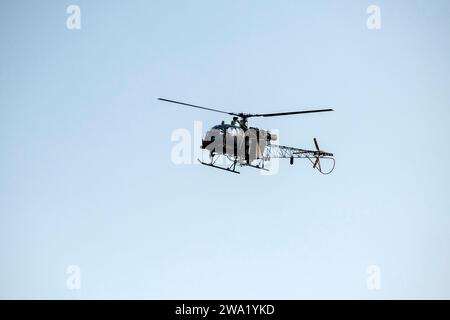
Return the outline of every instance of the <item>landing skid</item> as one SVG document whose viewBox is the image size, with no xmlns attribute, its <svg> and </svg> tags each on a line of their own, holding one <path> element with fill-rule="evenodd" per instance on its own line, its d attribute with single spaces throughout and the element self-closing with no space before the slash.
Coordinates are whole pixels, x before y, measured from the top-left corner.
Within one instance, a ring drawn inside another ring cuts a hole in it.
<svg viewBox="0 0 450 320">
<path fill-rule="evenodd" d="M 247 166 L 253 168 L 262 170 L 266 171 L 270 171 L 270 170 L 261 166 L 255 165 L 247 164 L 244 166 Z"/>
<path fill-rule="evenodd" d="M 236 164 L 237 163 L 233 163 L 229 168 L 225 168 L 220 166 L 215 165 L 211 163 L 206 163 L 198 159 L 198 161 L 202 164 L 206 166 L 208 166 L 223 170 L 233 173 L 239 174 L 241 173 L 235 170 Z"/>
</svg>

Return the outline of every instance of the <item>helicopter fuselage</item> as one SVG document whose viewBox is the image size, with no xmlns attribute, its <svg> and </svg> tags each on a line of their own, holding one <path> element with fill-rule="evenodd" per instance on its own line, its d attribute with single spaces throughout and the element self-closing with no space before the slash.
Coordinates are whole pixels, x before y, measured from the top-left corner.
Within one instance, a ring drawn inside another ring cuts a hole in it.
<svg viewBox="0 0 450 320">
<path fill-rule="evenodd" d="M 209 151 L 211 156 L 218 155 L 225 155 L 231 160 L 249 164 L 255 160 L 262 159 L 263 157 L 265 147 L 272 141 L 277 140 L 277 136 L 268 132 L 267 130 L 251 127 L 250 128 L 242 127 L 233 123 L 229 124 L 222 123 L 213 127 L 207 131 L 201 145 L 201 148 Z"/>
</svg>

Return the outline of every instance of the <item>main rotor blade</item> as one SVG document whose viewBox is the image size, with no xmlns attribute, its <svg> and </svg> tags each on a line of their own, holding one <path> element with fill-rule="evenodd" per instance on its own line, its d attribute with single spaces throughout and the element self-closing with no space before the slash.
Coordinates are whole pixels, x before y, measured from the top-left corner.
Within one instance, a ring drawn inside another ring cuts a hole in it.
<svg viewBox="0 0 450 320">
<path fill-rule="evenodd" d="M 239 114 L 231 112 L 228 112 L 216 109 L 204 107 L 186 103 L 162 98 L 158 98 L 158 100 L 159 100 L 172 103 L 188 106 L 192 107 L 206 110 L 211 111 L 222 113 L 226 114 L 231 115 L 239 116 Z"/>
<path fill-rule="evenodd" d="M 302 111 L 286 112 L 276 113 L 256 114 L 251 114 L 247 116 L 249 117 L 269 117 L 280 116 L 297 114 L 316 113 L 320 112 L 324 112 L 335 111 L 332 109 L 318 109 L 316 110 L 306 110 Z"/>
<path fill-rule="evenodd" d="M 332 109 L 324 109 L 310 110 L 298 111 L 288 112 L 274 113 L 256 114 L 240 113 L 228 112 L 221 110 L 205 107 L 200 106 L 182 102 L 166 99 L 162 98 L 158 98 L 158 100 L 173 103 L 187 106 L 201 109 L 211 111 L 222 113 L 230 115 L 237 116 L 244 119 L 252 117 L 269 117 L 289 115 L 299 114 L 314 113 L 322 112 L 335 111 Z"/>
</svg>

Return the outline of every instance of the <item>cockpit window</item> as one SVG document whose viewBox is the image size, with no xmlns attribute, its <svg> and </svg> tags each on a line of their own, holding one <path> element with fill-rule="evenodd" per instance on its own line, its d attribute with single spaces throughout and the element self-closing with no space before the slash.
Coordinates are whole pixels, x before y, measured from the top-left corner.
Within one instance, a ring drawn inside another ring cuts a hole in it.
<svg viewBox="0 0 450 320">
<path fill-rule="evenodd" d="M 227 131 L 227 134 L 234 136 L 238 135 L 238 128 L 234 127 L 230 127 L 232 126 L 228 127 L 226 133 Z"/>
<path fill-rule="evenodd" d="M 212 130 L 216 130 L 220 132 L 222 134 L 224 133 L 225 129 L 224 127 L 220 125 L 215 125 L 217 126 L 212 127 Z"/>
</svg>

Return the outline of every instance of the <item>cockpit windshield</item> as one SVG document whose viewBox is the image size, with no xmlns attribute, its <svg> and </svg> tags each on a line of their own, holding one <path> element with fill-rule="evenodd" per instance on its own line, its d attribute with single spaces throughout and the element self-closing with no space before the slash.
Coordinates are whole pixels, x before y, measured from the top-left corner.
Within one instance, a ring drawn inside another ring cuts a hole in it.
<svg viewBox="0 0 450 320">
<path fill-rule="evenodd" d="M 222 133 L 226 132 L 231 134 L 233 132 L 237 133 L 240 129 L 240 127 L 228 124 L 219 124 L 221 125 L 216 125 L 211 128 L 217 130 L 218 130 Z"/>
</svg>

